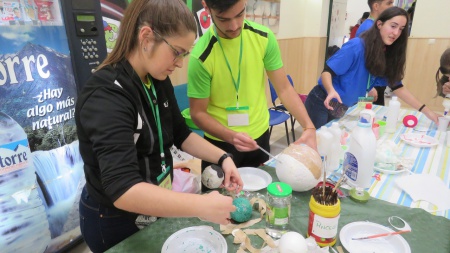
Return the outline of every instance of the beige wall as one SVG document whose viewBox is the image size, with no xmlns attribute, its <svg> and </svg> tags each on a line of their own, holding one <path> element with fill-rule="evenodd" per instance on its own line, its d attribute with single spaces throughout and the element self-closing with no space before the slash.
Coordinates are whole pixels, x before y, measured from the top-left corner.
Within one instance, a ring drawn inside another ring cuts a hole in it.
<svg viewBox="0 0 450 253">
<path fill-rule="evenodd" d="M 411 33 L 411 38 L 443 38 L 450 39 L 450 0 L 421 0 L 417 1 Z"/>
</svg>

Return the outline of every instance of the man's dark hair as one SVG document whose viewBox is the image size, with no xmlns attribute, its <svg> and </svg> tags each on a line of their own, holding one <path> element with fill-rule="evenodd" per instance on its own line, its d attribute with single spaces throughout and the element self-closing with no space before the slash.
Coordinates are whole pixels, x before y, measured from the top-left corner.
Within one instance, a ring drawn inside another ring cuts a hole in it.
<svg viewBox="0 0 450 253">
<path fill-rule="evenodd" d="M 383 41 L 377 23 L 380 20 L 383 24 L 387 21 L 397 16 L 404 16 L 406 19 L 406 26 L 408 23 L 408 15 L 404 9 L 397 7 L 390 7 L 381 13 L 377 20 L 375 20 L 372 27 L 361 35 L 361 37 L 364 41 L 365 47 L 365 57 L 366 67 L 371 74 L 373 75 L 387 78 L 389 86 L 393 87 L 395 84 L 403 79 L 406 59 L 406 53 L 408 34 L 407 25 L 403 30 L 401 34 L 394 43 L 388 46 L 385 45 Z"/>
<path fill-rule="evenodd" d="M 378 2 L 379 3 L 384 1 L 382 0 L 368 0 L 368 5 L 371 11 L 372 11 L 372 8 L 373 4 Z"/>
<path fill-rule="evenodd" d="M 240 1 L 241 0 L 205 0 L 206 5 L 211 9 L 212 9 L 218 12 L 218 13 L 222 13 L 226 11 L 236 4 L 236 3 Z"/>
</svg>

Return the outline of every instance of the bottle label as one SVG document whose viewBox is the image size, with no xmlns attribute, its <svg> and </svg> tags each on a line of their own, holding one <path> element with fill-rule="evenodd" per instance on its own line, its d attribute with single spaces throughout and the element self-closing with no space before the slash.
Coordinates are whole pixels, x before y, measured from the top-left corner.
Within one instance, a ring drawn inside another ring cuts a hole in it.
<svg viewBox="0 0 450 253">
<path fill-rule="evenodd" d="M 290 205 L 285 207 L 274 207 L 267 205 L 267 213 L 266 217 L 268 222 L 273 225 L 284 225 L 288 224 L 289 220 L 290 212 Z"/>
<path fill-rule="evenodd" d="M 356 158 L 352 153 L 346 152 L 344 157 L 343 168 L 347 177 L 348 178 L 354 182 L 357 180 L 358 176 L 358 162 Z"/>
<path fill-rule="evenodd" d="M 0 175 L 1 175 L 22 169 L 28 167 L 28 160 L 32 157 L 29 148 L 28 139 L 18 141 L 9 143 L 0 146 Z"/>
<path fill-rule="evenodd" d="M 335 216 L 337 217 L 328 218 L 312 213 L 310 213 L 310 218 L 312 218 L 312 223 L 311 234 L 316 236 L 317 237 L 328 239 L 329 238 L 335 238 L 337 234 L 338 226 L 338 222 L 340 215 Z"/>
</svg>

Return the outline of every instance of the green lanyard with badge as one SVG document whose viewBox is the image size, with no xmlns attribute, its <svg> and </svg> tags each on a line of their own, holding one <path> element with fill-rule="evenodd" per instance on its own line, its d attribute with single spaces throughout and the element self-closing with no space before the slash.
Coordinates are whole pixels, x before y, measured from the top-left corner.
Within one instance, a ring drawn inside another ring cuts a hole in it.
<svg viewBox="0 0 450 253">
<path fill-rule="evenodd" d="M 241 72 L 242 53 L 243 49 L 243 35 L 241 32 L 240 38 L 241 36 L 240 43 L 239 64 L 238 69 L 238 76 L 236 81 L 234 78 L 231 67 L 223 49 L 223 47 L 218 34 L 215 25 L 214 28 L 214 32 L 224 57 L 229 71 L 236 91 L 236 106 L 232 106 L 226 107 L 227 114 L 228 126 L 245 126 L 249 125 L 249 106 L 239 106 L 239 91 Z"/>
<path fill-rule="evenodd" d="M 157 177 L 157 181 L 159 186 L 167 189 L 172 189 L 172 185 L 171 178 L 169 173 L 171 168 L 170 166 L 166 166 L 166 162 L 165 155 L 163 147 L 163 140 L 162 133 L 161 120 L 159 112 L 159 107 L 157 101 L 157 97 L 154 85 L 153 86 L 152 80 L 148 75 L 147 77 L 150 83 L 146 85 L 141 81 L 144 89 L 146 93 L 152 111 L 156 122 L 159 140 L 159 146 L 161 161 L 161 165 L 162 173 Z M 155 99 L 153 101 L 151 98 L 147 86 L 150 85 L 150 88 L 153 94 Z"/>
<path fill-rule="evenodd" d="M 371 77 L 372 77 L 370 73 L 369 74 L 368 80 L 367 82 L 366 93 L 365 97 L 358 97 L 358 107 L 365 108 L 365 104 L 368 103 L 373 102 L 374 98 L 373 96 L 368 96 L 370 85 L 371 87 Z"/>
</svg>

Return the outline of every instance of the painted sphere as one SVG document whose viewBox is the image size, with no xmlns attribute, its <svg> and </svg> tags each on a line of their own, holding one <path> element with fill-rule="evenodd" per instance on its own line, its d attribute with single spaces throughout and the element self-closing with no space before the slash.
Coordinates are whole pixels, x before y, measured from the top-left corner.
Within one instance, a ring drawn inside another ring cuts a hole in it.
<svg viewBox="0 0 450 253">
<path fill-rule="evenodd" d="M 224 177 L 224 172 L 222 168 L 220 166 L 213 164 L 214 165 L 207 166 L 203 172 L 202 173 L 202 178 L 201 178 L 203 185 L 210 189 L 214 189 L 219 188 L 222 183 L 223 183 Z"/>
<path fill-rule="evenodd" d="M 276 172 L 277 176 L 281 182 L 284 182 L 290 185 L 294 191 L 307 191 L 316 186 L 321 175 L 322 161 L 319 154 L 313 149 L 306 145 L 302 145 L 292 144 L 281 153 L 278 157 L 276 165 Z"/>
<path fill-rule="evenodd" d="M 237 198 L 233 200 L 233 204 L 236 208 L 236 211 L 235 211 L 231 213 L 231 217 L 234 221 L 239 222 L 245 222 L 251 219 L 252 215 L 252 206 L 249 200 L 245 198 Z"/>
</svg>

